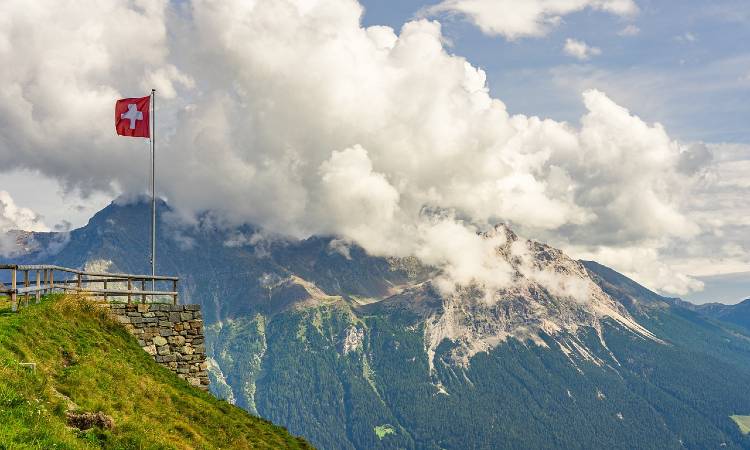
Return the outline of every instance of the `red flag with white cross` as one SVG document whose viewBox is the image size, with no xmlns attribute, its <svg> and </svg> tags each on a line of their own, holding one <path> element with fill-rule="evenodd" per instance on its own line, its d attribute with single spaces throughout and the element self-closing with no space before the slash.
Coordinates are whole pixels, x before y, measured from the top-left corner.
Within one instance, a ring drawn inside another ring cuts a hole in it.
<svg viewBox="0 0 750 450">
<path fill-rule="evenodd" d="M 150 138 L 150 121 L 149 117 L 150 107 L 150 96 L 139 98 L 129 98 L 118 100 L 115 107 L 115 127 L 118 135 L 133 137 L 141 137 Z"/>
</svg>

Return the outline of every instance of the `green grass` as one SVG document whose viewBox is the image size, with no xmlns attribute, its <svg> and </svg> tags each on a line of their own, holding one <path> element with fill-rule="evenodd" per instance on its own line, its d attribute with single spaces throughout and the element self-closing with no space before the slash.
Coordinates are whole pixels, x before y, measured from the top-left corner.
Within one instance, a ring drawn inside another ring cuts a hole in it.
<svg viewBox="0 0 750 450">
<path fill-rule="evenodd" d="M 135 339 L 97 307 L 88 301 L 57 295 L 15 313 L 10 313 L 6 302 L 0 297 L 0 449 L 51 448 L 74 449 L 108 448 L 119 449 L 311 448 L 306 442 L 290 435 L 283 429 L 190 386 L 156 363 L 138 345 Z M 94 429 L 84 432 L 66 427 L 65 412 L 72 406 L 78 411 L 94 412 L 101 411 L 113 417 L 115 425 L 112 430 Z M 20 366 L 21 361 L 37 363 L 36 371 Z"/>
<path fill-rule="evenodd" d="M 395 434 L 395 430 L 391 425 L 387 424 L 383 425 L 382 425 L 374 427 L 374 431 L 378 438 L 382 440 L 385 436 L 392 434 Z"/>
<path fill-rule="evenodd" d="M 737 424 L 739 428 L 741 433 L 746 435 L 750 434 L 750 416 L 733 415 L 729 417 Z"/>
</svg>

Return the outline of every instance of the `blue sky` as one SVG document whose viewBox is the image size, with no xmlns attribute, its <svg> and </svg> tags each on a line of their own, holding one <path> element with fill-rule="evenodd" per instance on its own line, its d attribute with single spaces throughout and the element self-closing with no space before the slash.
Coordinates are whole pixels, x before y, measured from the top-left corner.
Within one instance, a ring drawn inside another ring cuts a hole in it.
<svg viewBox="0 0 750 450">
<path fill-rule="evenodd" d="M 638 0 L 640 12 L 631 19 L 588 9 L 564 16 L 562 22 L 545 36 L 520 38 L 510 42 L 501 36 L 487 36 L 463 17 L 435 16 L 442 23 L 444 33 L 452 42 L 452 51 L 485 70 L 492 94 L 505 102 L 511 112 L 535 115 L 576 123 L 584 110 L 579 93 L 586 88 L 594 87 L 604 91 L 614 100 L 649 122 L 661 122 L 672 136 L 685 141 L 728 142 L 750 143 L 750 3 L 745 0 L 698 1 L 690 0 L 676 2 Z M 384 24 L 398 29 L 430 3 L 412 0 L 392 1 L 364 0 L 365 11 L 364 25 Z M 601 49 L 602 54 L 582 63 L 562 51 L 566 38 L 574 38 Z M 619 34 L 630 23 L 641 31 L 632 37 Z"/>
</svg>

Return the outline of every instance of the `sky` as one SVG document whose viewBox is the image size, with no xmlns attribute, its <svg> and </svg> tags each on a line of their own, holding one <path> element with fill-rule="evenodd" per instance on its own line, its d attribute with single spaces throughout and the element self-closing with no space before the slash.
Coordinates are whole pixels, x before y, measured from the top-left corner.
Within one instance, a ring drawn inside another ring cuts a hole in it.
<svg viewBox="0 0 750 450">
<path fill-rule="evenodd" d="M 666 295 L 679 296 L 699 303 L 718 300 L 731 303 L 750 296 L 750 126 L 750 5 L 744 0 L 666 2 L 642 0 L 459 0 L 432 1 L 279 0 L 103 1 L 90 8 L 73 2 L 0 2 L 0 56 L 9 61 L 0 74 L 0 230 L 77 228 L 114 198 L 134 198 L 148 189 L 148 142 L 114 137 L 111 112 L 116 98 L 145 95 L 152 86 L 159 92 L 158 192 L 177 209 L 176 222 L 195 227 L 198 213 L 211 210 L 215 226 L 231 227 L 244 223 L 258 223 L 270 232 L 300 237 L 315 233 L 333 233 L 380 256 L 415 255 L 442 268 L 457 282 L 504 278 L 476 233 L 502 221 L 526 237 L 558 246 L 574 257 L 597 260 Z"/>
</svg>

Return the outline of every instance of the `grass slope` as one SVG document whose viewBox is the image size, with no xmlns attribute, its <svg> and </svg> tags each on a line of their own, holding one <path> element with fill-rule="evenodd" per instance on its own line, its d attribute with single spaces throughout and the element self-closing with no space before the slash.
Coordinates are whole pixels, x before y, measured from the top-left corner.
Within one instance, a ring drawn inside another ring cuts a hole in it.
<svg viewBox="0 0 750 450">
<path fill-rule="evenodd" d="M 105 448 L 120 449 L 311 448 L 306 442 L 289 434 L 283 429 L 191 387 L 157 364 L 138 345 L 135 339 L 91 302 L 69 297 L 55 296 L 15 314 L 10 313 L 0 297 L 0 448 L 53 448 L 76 449 Z M 65 412 L 71 408 L 83 412 L 104 412 L 114 419 L 113 430 L 92 429 L 84 432 L 67 427 Z M 19 366 L 21 362 L 36 362 L 36 371 Z"/>
</svg>

